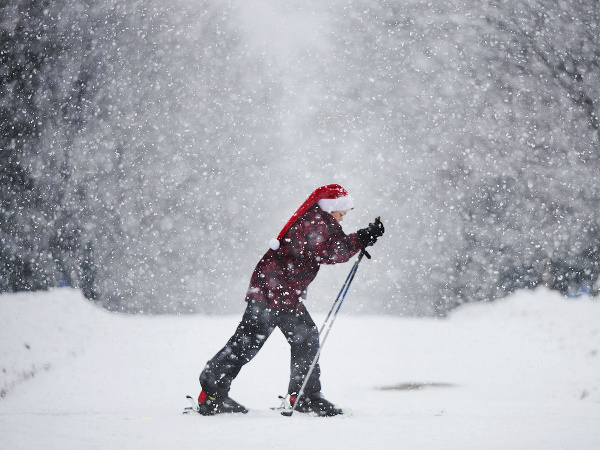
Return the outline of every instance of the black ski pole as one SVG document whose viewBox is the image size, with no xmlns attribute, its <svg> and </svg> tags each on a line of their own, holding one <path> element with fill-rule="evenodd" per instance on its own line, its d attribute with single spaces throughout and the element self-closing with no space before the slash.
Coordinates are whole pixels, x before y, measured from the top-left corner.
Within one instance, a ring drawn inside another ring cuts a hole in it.
<svg viewBox="0 0 600 450">
<path fill-rule="evenodd" d="M 320 332 L 321 343 L 320 344 L 319 349 L 313 360 L 292 408 L 290 411 L 282 411 L 282 415 L 289 417 L 291 417 L 299 401 L 303 395 L 307 383 L 315 367 L 330 330 L 339 311 L 358 268 L 358 264 L 366 254 L 370 260 L 370 255 L 363 249 L 360 253 L 332 306 L 324 322 Z"/>
</svg>

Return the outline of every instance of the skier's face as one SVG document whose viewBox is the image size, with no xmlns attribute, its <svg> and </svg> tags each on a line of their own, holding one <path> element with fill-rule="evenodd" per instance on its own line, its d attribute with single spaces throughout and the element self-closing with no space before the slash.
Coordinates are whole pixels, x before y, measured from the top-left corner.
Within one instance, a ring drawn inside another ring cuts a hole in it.
<svg viewBox="0 0 600 450">
<path fill-rule="evenodd" d="M 343 221 L 343 217 L 349 212 L 349 210 L 345 210 L 343 211 L 334 211 L 330 213 L 338 222 L 342 222 Z"/>
</svg>

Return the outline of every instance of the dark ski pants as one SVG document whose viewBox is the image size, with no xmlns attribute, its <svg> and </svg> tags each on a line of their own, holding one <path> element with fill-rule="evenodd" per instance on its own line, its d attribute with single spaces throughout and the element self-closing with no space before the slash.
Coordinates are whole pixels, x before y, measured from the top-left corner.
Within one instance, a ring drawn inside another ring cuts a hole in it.
<svg viewBox="0 0 600 450">
<path fill-rule="evenodd" d="M 279 327 L 290 345 L 291 353 L 291 371 L 288 394 L 298 393 L 301 387 L 319 348 L 319 334 L 316 326 L 303 304 L 299 313 L 285 313 L 269 307 L 263 303 L 255 301 L 250 301 L 235 332 L 226 344 L 206 365 L 200 376 L 200 383 L 204 391 L 210 396 L 223 397 L 228 396 L 231 384 L 245 364 L 249 362 L 258 352 L 276 327 Z M 305 388 L 306 397 L 321 391 L 320 378 L 320 369 L 317 363 Z"/>
</svg>

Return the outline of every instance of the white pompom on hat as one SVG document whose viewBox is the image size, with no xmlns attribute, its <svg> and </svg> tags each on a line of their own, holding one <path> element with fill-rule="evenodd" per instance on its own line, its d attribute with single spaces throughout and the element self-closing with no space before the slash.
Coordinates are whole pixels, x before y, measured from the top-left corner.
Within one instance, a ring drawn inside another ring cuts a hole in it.
<svg viewBox="0 0 600 450">
<path fill-rule="evenodd" d="M 270 248 L 275 251 L 279 249 L 280 245 L 280 241 L 284 235 L 295 222 L 301 216 L 317 202 L 320 208 L 327 212 L 342 211 L 353 209 L 353 202 L 352 198 L 346 190 L 341 186 L 337 184 L 329 184 L 331 185 L 321 186 L 315 190 L 292 216 L 280 232 L 276 239 L 272 239 L 269 243 Z"/>
</svg>

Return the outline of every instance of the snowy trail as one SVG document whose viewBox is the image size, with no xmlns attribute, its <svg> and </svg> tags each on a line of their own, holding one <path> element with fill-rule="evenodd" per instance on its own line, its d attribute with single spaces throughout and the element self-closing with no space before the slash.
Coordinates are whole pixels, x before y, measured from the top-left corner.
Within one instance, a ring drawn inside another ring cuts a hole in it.
<svg viewBox="0 0 600 450">
<path fill-rule="evenodd" d="M 445 320 L 345 316 L 340 314 L 322 355 L 324 394 L 352 413 L 346 416 L 322 419 L 297 414 L 288 419 L 270 410 L 286 390 L 289 356 L 285 341 L 276 331 L 253 362 L 243 369 L 230 394 L 251 409 L 248 415 L 207 417 L 180 414 L 186 405 L 185 395 L 198 395 L 197 374 L 206 360 L 225 342 L 238 322 L 239 316 L 127 317 L 98 310 L 72 290 L 56 290 L 49 293 L 0 295 L 1 361 L 4 385 L 27 367 L 50 365 L 48 370 L 39 369 L 34 377 L 12 385 L 0 404 L 0 440 L 6 449 L 138 449 L 166 449 L 188 446 L 219 449 L 238 448 L 304 448 L 517 449 L 598 449 L 600 440 L 600 302 L 587 299 L 567 300 L 546 292 L 520 293 L 502 302 L 467 306 Z M 411 390 L 379 389 L 413 382 L 444 384 Z"/>
</svg>

